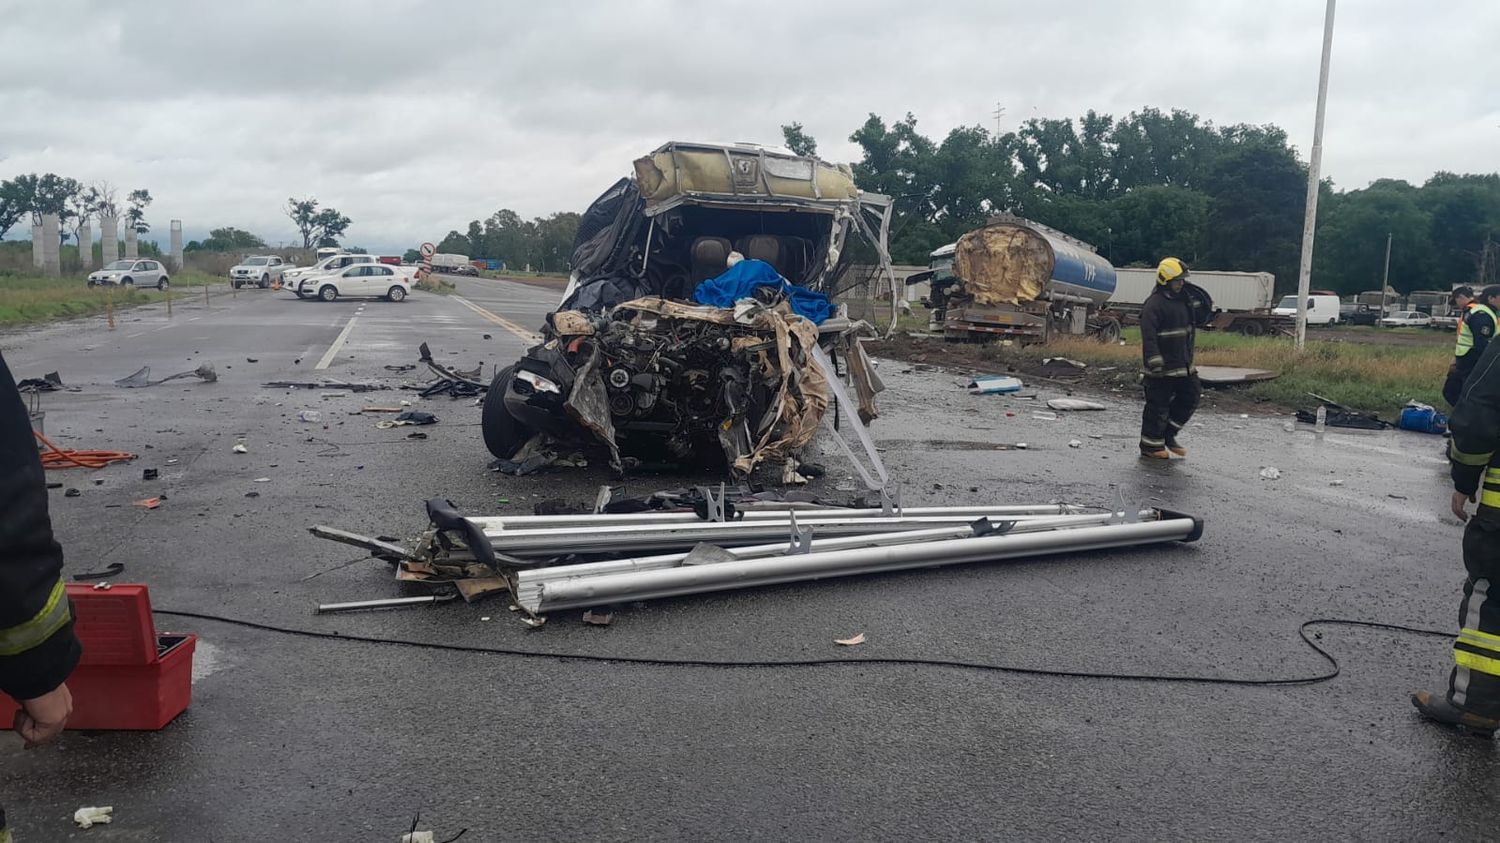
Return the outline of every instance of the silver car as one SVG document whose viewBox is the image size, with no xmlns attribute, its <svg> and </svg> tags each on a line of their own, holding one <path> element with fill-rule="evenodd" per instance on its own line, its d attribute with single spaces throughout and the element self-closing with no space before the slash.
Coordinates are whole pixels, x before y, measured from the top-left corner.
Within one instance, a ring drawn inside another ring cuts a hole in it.
<svg viewBox="0 0 1500 843">
<path fill-rule="evenodd" d="M 131 286 L 137 288 L 148 288 L 153 287 L 159 290 L 166 290 L 170 280 L 165 267 L 158 261 L 150 259 L 129 259 L 110 262 L 100 270 L 89 274 L 87 281 L 88 286 L 109 285 Z"/>
</svg>

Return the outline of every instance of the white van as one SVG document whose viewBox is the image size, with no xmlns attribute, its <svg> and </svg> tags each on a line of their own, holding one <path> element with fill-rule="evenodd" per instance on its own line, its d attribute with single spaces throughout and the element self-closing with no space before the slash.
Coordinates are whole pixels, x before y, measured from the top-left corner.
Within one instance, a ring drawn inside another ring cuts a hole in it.
<svg viewBox="0 0 1500 843">
<path fill-rule="evenodd" d="M 1315 295 L 1308 296 L 1307 305 L 1307 324 L 1337 324 L 1340 316 L 1340 299 L 1334 295 Z M 1272 311 L 1273 315 L 1296 317 L 1298 310 L 1298 298 L 1294 294 L 1283 297 Z"/>
</svg>

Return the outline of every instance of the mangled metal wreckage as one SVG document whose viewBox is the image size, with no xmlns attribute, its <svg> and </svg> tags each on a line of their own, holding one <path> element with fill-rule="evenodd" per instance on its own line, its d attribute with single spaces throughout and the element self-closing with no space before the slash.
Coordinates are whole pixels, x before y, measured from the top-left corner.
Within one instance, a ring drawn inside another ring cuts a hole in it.
<svg viewBox="0 0 1500 843">
<path fill-rule="evenodd" d="M 858 191 L 848 168 L 761 147 L 671 143 L 634 162 L 634 176 L 620 180 L 595 201 L 583 216 L 573 252 L 573 275 L 559 309 L 547 316 L 542 342 L 497 375 L 484 403 L 483 430 L 486 446 L 498 459 L 515 463 L 568 449 L 603 449 L 617 473 L 635 464 L 661 462 L 723 466 L 734 478 L 747 476 L 763 463 L 780 463 L 793 473 L 831 404 L 830 371 L 812 351 L 820 346 L 834 361 L 843 356 L 865 422 L 875 416 L 874 396 L 880 387 L 857 338 L 872 327 L 836 312 L 814 321 L 799 311 L 798 296 L 833 296 L 850 283 L 857 251 L 890 273 L 887 239 L 891 200 Z M 760 286 L 728 308 L 698 303 L 693 298 L 702 283 L 725 275 L 737 256 L 769 266 L 785 283 Z M 852 249 L 851 234 L 864 246 Z"/>
</svg>

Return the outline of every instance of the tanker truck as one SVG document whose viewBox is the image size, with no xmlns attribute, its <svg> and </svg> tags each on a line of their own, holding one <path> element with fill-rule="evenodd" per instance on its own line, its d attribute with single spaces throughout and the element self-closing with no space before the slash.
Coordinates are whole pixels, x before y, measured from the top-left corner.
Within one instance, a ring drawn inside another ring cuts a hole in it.
<svg viewBox="0 0 1500 843">
<path fill-rule="evenodd" d="M 1057 334 L 1088 335 L 1109 343 L 1119 339 L 1121 326 L 1117 318 L 1101 309 L 1116 288 L 1116 270 L 1088 244 L 1036 222 L 1009 215 L 994 216 L 985 227 L 966 233 L 957 242 L 932 251 L 929 271 L 908 277 L 908 285 L 930 280 L 931 327 L 953 341 L 1007 339 L 1022 344 L 1044 343 Z"/>
</svg>

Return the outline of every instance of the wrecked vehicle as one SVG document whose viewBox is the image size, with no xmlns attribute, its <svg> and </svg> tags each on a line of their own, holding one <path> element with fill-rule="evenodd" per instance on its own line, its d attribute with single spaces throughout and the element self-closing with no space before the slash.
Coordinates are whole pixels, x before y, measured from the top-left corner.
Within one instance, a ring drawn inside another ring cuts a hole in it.
<svg viewBox="0 0 1500 843">
<path fill-rule="evenodd" d="M 574 270 L 560 307 L 546 318 L 542 342 L 499 373 L 487 393 L 482 424 L 486 447 L 501 460 L 525 460 L 544 450 L 603 449 L 616 472 L 639 462 L 698 463 L 745 476 L 763 462 L 789 463 L 811 439 L 831 401 L 826 374 L 811 354 L 814 345 L 846 360 L 865 421 L 875 416 L 873 371 L 856 337 L 871 327 L 829 310 L 828 299 L 850 284 L 857 253 L 891 275 L 886 241 L 890 218 L 890 198 L 858 191 L 849 168 L 760 146 L 669 143 L 634 163 L 634 175 L 617 181 L 583 215 L 571 259 Z M 716 296 L 705 296 L 706 282 L 713 282 Z"/>
</svg>

